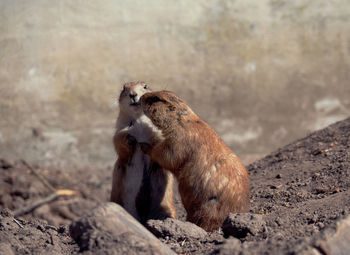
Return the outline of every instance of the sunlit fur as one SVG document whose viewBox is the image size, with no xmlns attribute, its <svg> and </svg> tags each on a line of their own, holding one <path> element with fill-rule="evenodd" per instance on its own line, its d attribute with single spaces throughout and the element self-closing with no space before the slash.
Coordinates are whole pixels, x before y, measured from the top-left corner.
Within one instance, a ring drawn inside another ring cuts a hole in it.
<svg viewBox="0 0 350 255">
<path fill-rule="evenodd" d="M 151 160 L 156 162 L 162 167 L 171 171 L 179 181 L 179 191 L 187 213 L 188 220 L 209 231 L 219 228 L 230 212 L 247 212 L 249 197 L 249 180 L 247 172 L 237 156 L 229 149 L 213 129 L 196 115 L 186 104 L 171 91 L 149 92 L 141 97 L 141 104 L 144 112 L 162 132 L 162 138 L 155 137 L 141 147 L 150 156 Z"/>
<path fill-rule="evenodd" d="M 113 175 L 111 197 L 111 201 L 119 204 L 125 208 L 129 213 L 142 222 L 151 218 L 155 219 L 170 217 L 175 218 L 176 215 L 173 200 L 173 175 L 168 171 L 163 170 L 159 165 L 154 162 L 150 161 L 149 157 L 142 152 L 134 136 L 139 133 L 139 139 L 148 139 L 147 133 L 156 132 L 156 130 L 152 130 L 153 125 L 143 113 L 140 104 L 140 97 L 151 90 L 142 82 L 131 82 L 124 85 L 119 97 L 119 114 L 116 125 L 116 132 L 114 136 L 113 141 L 118 158 L 115 164 Z M 149 124 L 143 120 L 148 120 L 152 126 L 145 124 Z"/>
</svg>

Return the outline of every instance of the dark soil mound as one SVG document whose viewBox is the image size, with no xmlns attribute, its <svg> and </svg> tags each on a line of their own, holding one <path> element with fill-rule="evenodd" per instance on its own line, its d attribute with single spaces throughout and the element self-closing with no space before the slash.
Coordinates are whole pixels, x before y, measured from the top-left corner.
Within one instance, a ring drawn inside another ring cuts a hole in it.
<svg viewBox="0 0 350 255">
<path fill-rule="evenodd" d="M 79 247 L 68 234 L 68 229 L 64 226 L 58 228 L 47 224 L 47 222 L 33 218 L 29 221 L 22 219 L 16 220 L 9 210 L 3 210 L 0 214 L 0 254 L 8 255 L 17 254 L 70 254 L 79 251 Z"/>
<path fill-rule="evenodd" d="M 324 238 L 325 234 L 334 231 L 337 222 L 349 214 L 350 208 L 350 118 L 328 127 L 282 148 L 268 156 L 248 166 L 251 183 L 251 197 L 249 214 L 231 215 L 226 221 L 222 230 L 205 235 L 194 236 L 190 233 L 180 234 L 175 231 L 187 231 L 186 226 L 176 222 L 159 221 L 151 223 L 153 229 L 161 229 L 157 237 L 178 253 L 205 254 L 280 254 L 305 252 L 316 246 L 318 240 Z M 44 169 L 34 166 L 37 171 L 48 180 L 55 189 L 63 188 L 77 191 L 77 195 L 58 199 L 35 210 L 26 216 L 13 218 L 10 212 L 4 210 L 0 218 L 0 252 L 12 252 L 18 254 L 43 253 L 46 249 L 51 253 L 71 253 L 80 252 L 77 246 L 66 230 L 70 222 L 89 212 L 93 208 L 108 201 L 111 183 L 112 168 L 102 169 L 96 167 L 69 169 Z M 14 211 L 45 197 L 51 193 L 21 162 L 9 162 L 2 158 L 0 162 L 0 209 L 8 208 Z M 180 219 L 184 218 L 183 209 L 177 201 Z"/>
<path fill-rule="evenodd" d="M 276 250 L 276 243 L 284 243 L 284 251 L 294 251 L 297 244 L 302 240 L 306 240 L 313 236 L 326 227 L 332 227 L 336 220 L 342 218 L 349 213 L 350 205 L 350 118 L 332 125 L 325 129 L 315 132 L 308 136 L 278 150 L 274 153 L 248 166 L 251 182 L 251 197 L 250 212 L 254 213 L 263 214 L 267 225 L 265 233 L 257 236 L 248 236 L 243 239 L 248 242 L 269 240 L 263 247 L 259 247 L 259 252 Z"/>
</svg>

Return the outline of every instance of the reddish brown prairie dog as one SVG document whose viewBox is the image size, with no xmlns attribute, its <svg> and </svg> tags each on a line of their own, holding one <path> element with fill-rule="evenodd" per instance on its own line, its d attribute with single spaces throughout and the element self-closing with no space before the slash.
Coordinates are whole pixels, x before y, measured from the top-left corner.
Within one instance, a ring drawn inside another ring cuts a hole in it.
<svg viewBox="0 0 350 255">
<path fill-rule="evenodd" d="M 220 227 L 229 212 L 246 212 L 249 199 L 249 180 L 247 172 L 239 159 L 225 144 L 213 129 L 193 112 L 187 104 L 171 92 L 165 91 L 147 93 L 141 97 L 141 103 L 144 113 L 161 132 L 157 132 L 148 143 L 141 143 L 142 149 L 150 156 L 151 160 L 157 162 L 162 168 L 170 170 L 175 176 L 179 183 L 179 191 L 187 213 L 187 219 L 208 231 L 212 231 Z"/>
</svg>

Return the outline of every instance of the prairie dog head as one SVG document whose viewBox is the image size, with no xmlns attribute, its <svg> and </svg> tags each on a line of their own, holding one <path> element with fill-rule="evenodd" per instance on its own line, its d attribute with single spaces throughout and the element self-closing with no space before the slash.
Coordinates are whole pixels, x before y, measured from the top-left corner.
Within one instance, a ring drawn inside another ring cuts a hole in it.
<svg viewBox="0 0 350 255">
<path fill-rule="evenodd" d="M 165 130 L 172 127 L 174 128 L 177 126 L 183 126 L 186 121 L 190 121 L 190 118 L 197 117 L 184 101 L 179 98 L 173 93 L 169 91 L 158 91 L 156 92 L 150 92 L 146 94 L 141 97 L 141 103 L 142 109 L 145 115 L 151 119 L 154 124 L 160 129 Z"/>
<path fill-rule="evenodd" d="M 123 88 L 120 94 L 119 99 L 119 106 L 120 112 L 136 118 L 137 117 L 142 113 L 142 111 L 140 101 L 141 96 L 151 91 L 146 83 L 142 82 L 130 82 L 123 85 Z"/>
</svg>

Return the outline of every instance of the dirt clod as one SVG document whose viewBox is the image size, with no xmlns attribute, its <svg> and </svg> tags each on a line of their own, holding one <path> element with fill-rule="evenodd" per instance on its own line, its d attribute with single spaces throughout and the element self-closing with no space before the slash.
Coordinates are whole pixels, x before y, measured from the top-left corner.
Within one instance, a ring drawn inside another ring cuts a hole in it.
<svg viewBox="0 0 350 255">
<path fill-rule="evenodd" d="M 231 214 L 227 217 L 222 226 L 222 229 L 226 237 L 231 236 L 241 239 L 245 239 L 249 235 L 256 236 L 264 232 L 266 228 L 266 224 L 264 220 L 262 215 L 257 214 L 245 213 L 241 213 L 235 214 L 229 213 Z"/>
<path fill-rule="evenodd" d="M 169 218 L 163 221 L 161 220 L 149 220 L 147 223 L 147 227 L 156 237 L 165 238 L 170 236 L 172 238 L 179 241 L 182 241 L 186 239 L 202 239 L 207 236 L 207 232 L 194 224 L 189 222 L 185 222 L 174 219 Z"/>
</svg>

